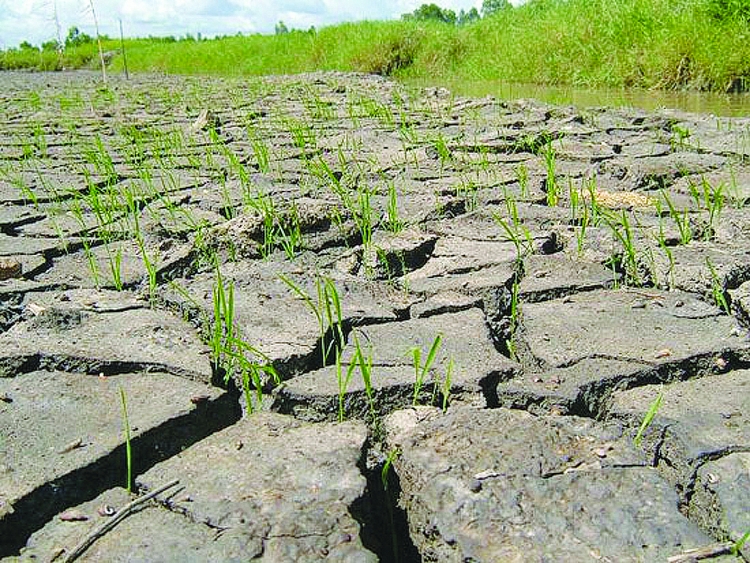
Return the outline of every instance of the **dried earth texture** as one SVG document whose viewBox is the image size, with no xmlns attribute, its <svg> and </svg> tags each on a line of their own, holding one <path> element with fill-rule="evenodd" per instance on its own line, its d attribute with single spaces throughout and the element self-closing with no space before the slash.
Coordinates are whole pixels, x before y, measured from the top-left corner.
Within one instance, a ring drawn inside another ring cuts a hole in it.
<svg viewBox="0 0 750 563">
<path fill-rule="evenodd" d="M 245 80 L 143 76 L 102 84 L 90 73 L 12 74 L 3 75 L 0 159 L 0 557 L 4 561 L 482 561 L 750 561 L 750 511 L 750 121 L 669 112 L 553 107 L 530 101 L 455 98 L 442 89 L 412 92 L 379 77 L 333 73 Z"/>
</svg>

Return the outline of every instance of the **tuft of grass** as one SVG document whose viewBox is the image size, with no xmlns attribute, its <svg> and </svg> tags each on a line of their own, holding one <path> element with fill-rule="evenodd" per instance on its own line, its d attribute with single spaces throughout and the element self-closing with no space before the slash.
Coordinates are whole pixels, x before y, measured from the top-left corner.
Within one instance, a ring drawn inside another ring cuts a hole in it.
<svg viewBox="0 0 750 563">
<path fill-rule="evenodd" d="M 125 438 L 126 460 L 126 488 L 128 493 L 131 493 L 132 473 L 132 460 L 131 437 L 131 430 L 128 413 L 126 395 L 122 386 L 119 386 L 119 393 L 122 411 L 123 425 L 123 429 Z"/>
<path fill-rule="evenodd" d="M 656 398 L 652 401 L 636 434 L 633 440 L 633 442 L 636 447 L 640 447 L 645 432 L 650 426 L 652 422 L 663 402 L 663 391 L 660 390 Z"/>
<path fill-rule="evenodd" d="M 433 341 L 423 364 L 421 360 L 422 356 L 422 349 L 419 347 L 412 347 L 411 352 L 415 374 L 415 380 L 413 390 L 413 395 L 412 404 L 417 405 L 421 391 L 424 385 L 427 376 L 435 360 L 438 351 L 442 343 L 442 335 L 438 334 Z"/>
<path fill-rule="evenodd" d="M 310 294 L 284 274 L 279 274 L 279 278 L 290 288 L 293 293 L 303 300 L 306 305 L 315 315 L 319 328 L 320 349 L 323 365 L 329 365 L 330 352 L 336 352 L 342 349 L 345 343 L 343 327 L 343 318 L 340 297 L 333 280 L 327 277 L 322 278 L 319 276 L 315 278 L 316 296 L 315 301 Z M 332 334 L 330 340 L 327 340 L 329 330 Z"/>
</svg>

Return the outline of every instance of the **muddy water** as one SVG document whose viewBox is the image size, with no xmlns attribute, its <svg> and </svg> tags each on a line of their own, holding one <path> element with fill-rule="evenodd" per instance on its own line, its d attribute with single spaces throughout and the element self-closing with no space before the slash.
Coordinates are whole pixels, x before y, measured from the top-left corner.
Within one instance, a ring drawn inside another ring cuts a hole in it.
<svg viewBox="0 0 750 563">
<path fill-rule="evenodd" d="M 697 92 L 652 91 L 640 89 L 596 89 L 534 84 L 523 84 L 498 81 L 463 81 L 431 82 L 421 81 L 407 81 L 407 85 L 420 87 L 433 86 L 447 87 L 453 94 L 461 96 L 481 97 L 490 95 L 502 99 L 510 99 L 529 98 L 552 104 L 571 105 L 581 108 L 592 107 L 629 107 L 652 111 L 660 109 L 675 109 L 695 113 L 706 113 L 719 116 L 738 117 L 750 115 L 750 94 L 725 94 Z"/>
</svg>

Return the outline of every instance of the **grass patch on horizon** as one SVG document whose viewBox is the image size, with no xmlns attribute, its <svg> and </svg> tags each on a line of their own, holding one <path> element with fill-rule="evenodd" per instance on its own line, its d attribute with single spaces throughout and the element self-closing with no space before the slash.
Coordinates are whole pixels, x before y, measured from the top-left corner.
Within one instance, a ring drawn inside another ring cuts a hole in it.
<svg viewBox="0 0 750 563">
<path fill-rule="evenodd" d="M 205 74 L 235 76 L 298 73 L 319 70 L 361 71 L 410 79 L 496 81 L 589 87 L 623 87 L 725 91 L 750 84 L 750 31 L 745 12 L 716 12 L 717 0 L 638 0 L 623 2 L 616 0 L 535 0 L 461 27 L 435 22 L 399 21 L 362 21 L 282 34 L 234 36 L 200 40 L 129 39 L 126 43 L 129 70 L 183 74 Z M 94 44 L 78 47 L 60 58 L 56 52 L 43 53 L 33 50 L 10 49 L 0 54 L 0 68 L 70 68 L 97 64 Z M 110 68 L 113 73 L 123 68 L 118 41 L 109 40 L 103 44 L 104 51 L 117 51 Z"/>
</svg>

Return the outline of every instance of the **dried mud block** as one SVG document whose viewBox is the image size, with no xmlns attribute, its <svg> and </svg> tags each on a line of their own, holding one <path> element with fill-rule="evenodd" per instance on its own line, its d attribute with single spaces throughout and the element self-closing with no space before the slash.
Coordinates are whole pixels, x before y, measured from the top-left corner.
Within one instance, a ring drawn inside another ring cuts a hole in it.
<svg viewBox="0 0 750 563">
<path fill-rule="evenodd" d="M 735 542 L 739 541 L 750 528 L 750 473 L 750 454 L 746 451 L 729 454 L 714 461 L 709 461 L 698 469 L 688 510 L 689 517 L 718 538 Z M 745 559 L 750 558 L 750 547 L 746 541 L 741 552 Z"/>
<path fill-rule="evenodd" d="M 407 513 L 411 538 L 425 561 L 523 561 L 538 560 L 581 561 L 608 559 L 620 561 L 656 561 L 689 548 L 713 542 L 678 511 L 676 495 L 668 483 L 633 450 L 629 438 L 623 437 L 617 427 L 575 417 L 538 417 L 519 411 L 462 407 L 441 414 L 437 409 L 421 408 L 394 412 L 385 421 L 387 447 L 401 451 L 393 464 L 402 489 L 400 503 Z"/>
<path fill-rule="evenodd" d="M 741 284 L 736 290 L 731 290 L 729 293 L 732 299 L 732 308 L 734 313 L 740 321 L 746 328 L 750 328 L 750 281 Z"/>
<path fill-rule="evenodd" d="M 58 239 L 19 237 L 13 237 L 0 232 L 0 256 L 33 255 L 39 254 L 44 255 L 54 252 L 61 252 L 63 249 L 63 242 Z"/>
<path fill-rule="evenodd" d="M 517 255 L 515 247 L 509 242 L 468 240 L 455 237 L 441 237 L 436 243 L 430 258 L 424 266 L 407 274 L 404 278 L 404 283 L 410 292 L 428 295 L 446 291 L 460 291 L 466 293 L 476 293 L 488 289 L 506 286 L 515 274 L 514 262 Z"/>
<path fill-rule="evenodd" d="M 339 395 L 342 395 L 344 416 L 367 417 L 371 408 L 381 414 L 409 405 L 415 400 L 415 385 L 416 375 L 412 351 L 416 347 L 421 350 L 420 366 L 424 366 L 429 352 L 437 336 L 441 336 L 440 344 L 429 372 L 425 374 L 422 388 L 416 397 L 419 402 L 441 401 L 446 391 L 450 399 L 475 400 L 485 404 L 485 395 L 494 396 L 498 381 L 512 377 L 520 366 L 499 353 L 493 346 L 480 308 L 472 308 L 464 311 L 399 322 L 362 327 L 354 330 L 341 354 L 342 376 L 346 377 L 349 365 L 354 364 L 349 383 L 340 388 L 337 367 L 331 366 L 302 375 L 287 382 L 277 393 L 276 403 L 281 410 L 309 419 L 336 419 L 339 411 Z M 371 368 L 372 406 L 367 395 L 361 367 L 357 360 L 357 342 L 363 355 L 372 360 Z"/>
<path fill-rule="evenodd" d="M 365 272 L 372 272 L 375 279 L 386 280 L 394 279 L 423 266 L 428 259 L 434 248 L 437 237 L 423 233 L 415 229 L 407 229 L 397 233 L 376 233 L 373 237 L 372 246 L 366 250 L 363 259 Z"/>
<path fill-rule="evenodd" d="M 257 413 L 210 437 L 153 468 L 136 480 L 141 488 L 152 490 L 176 478 L 180 479 L 181 491 L 175 495 L 162 495 L 171 510 L 185 515 L 193 522 L 220 529 L 238 558 L 274 561 L 306 561 L 330 559 L 340 561 L 377 561 L 376 556 L 363 546 L 360 536 L 360 526 L 352 514 L 365 493 L 366 481 L 358 468 L 367 436 L 366 427 L 360 423 L 310 424 L 274 413 Z"/>
<path fill-rule="evenodd" d="M 694 241 L 686 245 L 681 245 L 671 249 L 671 260 L 663 252 L 655 253 L 656 282 L 662 289 L 675 289 L 707 296 L 711 300 L 714 287 L 718 286 L 722 290 L 727 287 L 736 287 L 750 278 L 750 249 L 740 241 L 735 240 L 733 244 L 718 245 L 714 243 Z"/>
<path fill-rule="evenodd" d="M 633 386 L 658 379 L 672 380 L 725 371 L 728 362 L 746 359 L 750 352 L 748 340 L 732 318 L 690 294 L 655 290 L 596 290 L 547 301 L 521 304 L 521 326 L 515 336 L 516 352 L 525 370 L 515 378 L 498 385 L 498 403 L 503 406 L 598 415 L 607 407 L 607 400 L 613 389 Z"/>
<path fill-rule="evenodd" d="M 222 535 L 221 531 L 191 521 L 183 516 L 151 502 L 132 513 L 112 529 L 96 540 L 76 561 L 85 562 L 118 561 L 147 561 L 155 563 L 182 562 L 229 561 L 233 556 L 238 557 L 231 548 L 231 539 Z M 32 535 L 18 557 L 6 560 L 16 563 L 36 561 L 49 561 L 56 553 L 61 557 L 69 555 L 78 544 L 113 517 L 105 513 L 121 509 L 135 498 L 122 488 L 115 488 L 105 492 L 93 500 L 68 509 L 54 518 L 43 528 Z M 66 514 L 80 515 L 81 520 L 65 521 L 60 518 Z"/>
<path fill-rule="evenodd" d="M 613 393 L 610 411 L 611 416 L 627 420 L 635 433 L 653 401 L 662 393 L 661 405 L 644 437 L 643 446 L 666 475 L 686 494 L 697 467 L 709 460 L 733 451 L 750 449 L 750 370 L 736 370 L 692 380 L 672 383 L 662 387 L 651 385 Z"/>
<path fill-rule="evenodd" d="M 523 260 L 525 273 L 519 285 L 519 299 L 524 303 L 551 299 L 579 292 L 605 288 L 613 283 L 613 274 L 610 270 L 598 263 L 572 259 L 563 253 L 557 253 L 549 255 L 532 255 Z"/>
<path fill-rule="evenodd" d="M 66 371 L 92 373 L 116 373 L 144 370 L 163 371 L 206 382 L 211 380 L 212 373 L 207 350 L 191 326 L 169 313 L 145 308 L 129 308 L 132 297 L 123 296 L 123 301 L 129 305 L 120 310 L 98 310 L 75 301 L 53 303 L 28 307 L 34 315 L 29 319 L 18 323 L 0 336 L 0 377 L 11 377 L 36 369 L 60 369 Z"/>
<path fill-rule="evenodd" d="M 142 282 L 147 285 L 148 275 L 140 245 L 134 240 L 112 242 L 108 244 L 94 247 L 88 251 L 82 250 L 55 258 L 50 268 L 36 277 L 38 281 L 45 283 L 54 283 L 64 286 L 82 287 L 86 288 L 103 287 L 114 289 L 118 286 L 131 288 Z M 156 270 L 163 270 L 184 259 L 187 251 L 187 245 L 172 246 L 166 242 L 164 251 L 157 248 L 145 248 L 149 260 Z"/>
<path fill-rule="evenodd" d="M 749 346 L 747 338 L 739 335 L 734 320 L 714 307 L 687 293 L 652 290 L 596 290 L 578 295 L 537 303 L 524 304 L 517 346 L 522 360 L 539 369 L 569 367 L 586 358 L 597 358 L 624 361 L 647 366 L 684 361 L 707 355 L 719 355 L 726 350 L 746 354 Z"/>
<path fill-rule="evenodd" d="M 221 390 L 162 373 L 130 373 L 106 377 L 82 374 L 38 371 L 0 380 L 0 471 L 0 549 L 4 550 L 6 543 L 17 541 L 22 530 L 40 523 L 73 500 L 96 494 L 108 483 L 126 482 L 121 388 L 126 397 L 136 469 L 152 460 L 166 457 L 205 434 L 208 428 L 216 428 L 217 421 L 201 420 L 201 411 L 212 417 L 231 416 L 225 401 L 217 403 L 222 394 Z"/>
<path fill-rule="evenodd" d="M 281 279 L 281 273 L 309 297 L 324 316 L 323 304 L 318 303 L 318 288 L 312 275 L 296 266 L 290 268 L 288 264 L 270 263 L 239 262 L 222 266 L 221 275 L 226 293 L 233 285 L 234 319 L 242 337 L 267 356 L 284 375 L 306 370 L 319 353 L 320 327 L 317 319 L 309 304 Z M 397 297 L 371 282 L 366 282 L 358 278 L 337 273 L 333 279 L 342 309 L 342 322 L 347 325 L 362 322 L 380 322 L 398 319 L 400 310 L 408 308 L 408 303 L 400 304 Z M 189 300 L 182 294 L 168 289 L 167 300 L 187 308 L 193 307 L 197 301 L 205 318 L 214 319 L 213 292 L 218 280 L 215 273 L 197 275 L 191 279 L 177 282 L 193 300 Z"/>
</svg>

